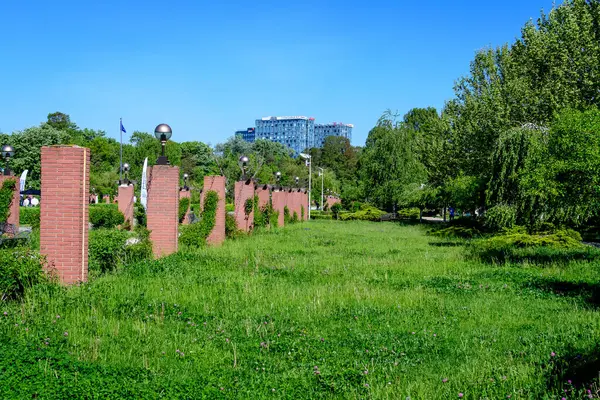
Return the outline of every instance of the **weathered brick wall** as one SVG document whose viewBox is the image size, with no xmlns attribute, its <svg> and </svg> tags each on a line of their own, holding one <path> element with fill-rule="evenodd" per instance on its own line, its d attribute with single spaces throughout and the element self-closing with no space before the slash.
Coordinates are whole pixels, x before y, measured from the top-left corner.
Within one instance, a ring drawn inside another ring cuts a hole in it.
<svg viewBox="0 0 600 400">
<path fill-rule="evenodd" d="M 40 252 L 46 256 L 48 263 L 48 268 L 55 270 L 62 283 L 69 284 L 86 281 L 88 276 L 88 210 L 90 159 L 90 149 L 74 146 L 52 146 L 41 148 L 41 189 L 43 196 L 40 205 Z"/>
<path fill-rule="evenodd" d="M 287 192 L 283 191 L 273 191 L 271 195 L 272 197 L 272 202 L 274 210 L 279 213 L 278 216 L 278 226 L 282 228 L 285 224 L 284 217 L 284 207 L 286 206 L 286 202 Z"/>
<path fill-rule="evenodd" d="M 214 228 L 207 238 L 207 243 L 210 245 L 219 245 L 224 242 L 225 238 L 225 181 L 225 176 L 205 176 L 203 188 L 201 195 L 201 207 L 203 210 L 204 204 L 204 196 L 209 191 L 215 191 L 219 197 L 216 213 L 215 224 Z"/>
<path fill-rule="evenodd" d="M 271 197 L 271 193 L 270 188 L 266 185 L 258 185 L 255 189 L 255 195 L 258 196 L 258 205 L 261 210 L 265 205 L 269 204 Z"/>
<path fill-rule="evenodd" d="M 125 221 L 129 221 L 130 224 L 133 224 L 134 210 L 134 185 L 120 185 L 118 188 L 118 208 L 120 212 L 125 216 Z"/>
<path fill-rule="evenodd" d="M 249 215 L 245 215 L 245 204 L 247 199 L 252 199 L 254 196 L 254 185 L 252 182 L 248 183 L 245 181 L 239 181 L 235 183 L 234 192 L 235 216 L 236 222 L 239 229 L 247 232 L 252 229 L 254 220 L 254 213 L 252 210 Z"/>
<path fill-rule="evenodd" d="M 147 228 L 151 231 L 150 236 L 153 246 L 154 256 L 157 258 L 171 254 L 177 251 L 178 247 L 178 225 L 179 175 L 179 168 L 174 166 L 164 165 L 156 165 L 150 168 L 149 174 L 147 216 Z"/>
<path fill-rule="evenodd" d="M 190 200 L 190 204 L 189 204 L 186 212 L 182 222 L 183 225 L 187 225 L 190 223 L 189 218 L 191 202 L 191 191 L 188 189 L 184 189 L 179 191 L 179 199 L 185 198 L 189 198 Z"/>
<path fill-rule="evenodd" d="M 3 182 L 7 180 L 15 180 L 15 185 L 14 190 L 13 199 L 9 208 L 9 214 L 6 223 L 9 227 L 6 227 L 7 233 L 11 235 L 18 233 L 19 226 L 20 210 L 20 204 L 19 177 L 12 175 L 0 175 L 0 187 L 2 187 Z"/>
</svg>

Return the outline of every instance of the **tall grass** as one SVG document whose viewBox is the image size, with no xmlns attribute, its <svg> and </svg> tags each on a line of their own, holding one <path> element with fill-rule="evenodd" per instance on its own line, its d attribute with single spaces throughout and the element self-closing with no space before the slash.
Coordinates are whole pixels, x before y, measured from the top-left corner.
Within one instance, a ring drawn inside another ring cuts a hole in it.
<svg viewBox="0 0 600 400">
<path fill-rule="evenodd" d="M 43 285 L 30 291 L 22 303 L 0 304 L 0 397 L 52 398 L 67 394 L 71 397 L 170 398 L 406 398 L 417 399 L 478 398 L 560 398 L 591 383 L 570 367 L 573 359 L 593 362 L 600 331 L 596 297 L 600 266 L 596 263 L 575 262 L 539 267 L 532 264 L 489 265 L 463 256 L 463 246 L 448 246 L 440 239 L 426 236 L 421 228 L 387 223 L 312 221 L 226 242 L 223 246 L 177 254 L 158 261 L 141 262 L 81 286 L 66 289 Z"/>
</svg>

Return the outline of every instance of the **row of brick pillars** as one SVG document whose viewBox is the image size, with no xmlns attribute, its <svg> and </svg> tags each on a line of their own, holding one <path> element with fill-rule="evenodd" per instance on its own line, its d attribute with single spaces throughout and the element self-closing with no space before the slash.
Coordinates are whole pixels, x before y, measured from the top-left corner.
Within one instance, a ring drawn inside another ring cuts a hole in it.
<svg viewBox="0 0 600 400">
<path fill-rule="evenodd" d="M 74 146 L 52 146 L 42 148 L 42 190 L 45 199 L 41 202 L 40 235 L 40 251 L 46 256 L 49 267 L 55 269 L 62 283 L 70 284 L 87 280 L 89 212 L 90 189 L 89 185 L 90 163 L 90 149 Z M 177 251 L 178 243 L 178 213 L 180 197 L 189 197 L 191 192 L 179 190 L 179 168 L 166 165 L 155 165 L 149 169 L 147 223 L 155 257 L 161 257 Z M 253 212 L 246 216 L 246 201 L 258 196 L 258 205 L 262 208 L 271 201 L 274 209 L 279 213 L 278 226 L 284 226 L 284 207 L 301 217 L 301 205 L 305 206 L 305 219 L 308 214 L 306 207 L 308 203 L 306 192 L 295 189 L 273 190 L 267 186 L 255 187 L 254 182 L 237 182 L 235 186 L 236 217 L 240 229 L 251 230 L 253 222 Z M 225 178 L 221 176 L 205 176 L 204 188 L 201 194 L 201 208 L 204 208 L 205 195 L 210 191 L 216 192 L 218 196 L 215 225 L 207 240 L 209 244 L 216 245 L 225 241 Z M 133 185 L 120 185 L 117 204 L 127 221 L 133 222 Z M 15 196 L 13 218 L 18 222 L 18 204 L 19 196 L 17 191 Z"/>
</svg>

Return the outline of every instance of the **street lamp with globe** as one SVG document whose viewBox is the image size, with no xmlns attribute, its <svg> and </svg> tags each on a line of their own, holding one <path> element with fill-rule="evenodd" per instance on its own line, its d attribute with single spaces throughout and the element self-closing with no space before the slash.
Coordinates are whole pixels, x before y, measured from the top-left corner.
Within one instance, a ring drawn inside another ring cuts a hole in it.
<svg viewBox="0 0 600 400">
<path fill-rule="evenodd" d="M 14 156 L 14 148 L 10 145 L 4 145 L 2 148 L 2 156 L 5 160 L 5 164 L 4 175 L 11 175 L 11 172 L 9 168 L 9 164 L 10 158 Z"/>
<path fill-rule="evenodd" d="M 167 124 L 159 124 L 155 129 L 154 134 L 156 138 L 160 141 L 162 146 L 161 155 L 158 159 L 156 163 L 158 165 L 170 165 L 167 157 L 165 154 L 165 149 L 167 141 L 171 138 L 172 134 L 172 128 Z"/>
</svg>

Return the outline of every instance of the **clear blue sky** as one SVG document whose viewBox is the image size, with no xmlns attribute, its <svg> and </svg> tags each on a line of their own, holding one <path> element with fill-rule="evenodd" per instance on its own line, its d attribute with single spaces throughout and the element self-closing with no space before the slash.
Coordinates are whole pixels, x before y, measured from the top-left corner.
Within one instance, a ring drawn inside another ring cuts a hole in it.
<svg viewBox="0 0 600 400">
<path fill-rule="evenodd" d="M 453 94 L 453 81 L 468 72 L 469 63 L 478 49 L 514 41 L 526 21 L 551 8 L 551 0 L 451 1 L 434 0 L 427 2 L 393 0 L 347 1 L 236 1 L 122 0 L 87 1 L 7 0 L 0 4 L 2 31 L 0 43 L 0 131 L 6 133 L 40 124 L 49 112 L 64 111 L 81 127 L 105 130 L 109 136 L 118 137 L 118 121 L 121 116 L 129 133 L 138 130 L 151 132 L 158 123 L 170 123 L 176 141 L 197 140 L 214 144 L 224 141 L 236 130 L 254 126 L 254 119 L 269 115 L 303 115 L 315 117 L 317 122 L 342 122 L 354 124 L 353 145 L 364 145 L 367 134 L 383 111 L 389 108 L 404 113 L 413 107 L 434 106 L 439 109 Z"/>
</svg>

